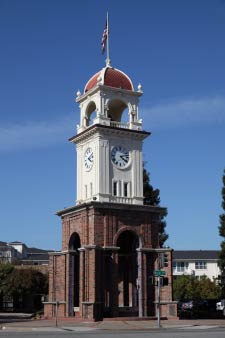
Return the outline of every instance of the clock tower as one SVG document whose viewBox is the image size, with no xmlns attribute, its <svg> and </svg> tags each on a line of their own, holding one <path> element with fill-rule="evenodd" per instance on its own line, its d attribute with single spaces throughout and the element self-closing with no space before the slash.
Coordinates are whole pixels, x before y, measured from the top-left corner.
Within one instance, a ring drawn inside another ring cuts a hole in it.
<svg viewBox="0 0 225 338">
<path fill-rule="evenodd" d="M 142 121 L 138 115 L 138 106 L 139 98 L 142 94 L 141 84 L 135 92 L 132 82 L 129 77 L 120 70 L 107 66 L 93 76 L 86 84 L 83 95 L 78 90 L 76 101 L 80 106 L 80 123 L 77 127 L 77 135 L 69 140 L 77 146 L 77 199 L 76 204 L 81 204 L 93 200 L 101 202 L 119 203 L 143 205 L 143 179 L 142 142 L 150 134 L 142 130 Z"/>
<path fill-rule="evenodd" d="M 161 218 L 166 209 L 158 206 L 143 205 L 143 170 L 142 147 L 144 139 L 151 134 L 143 130 L 142 121 L 139 116 L 138 106 L 142 91 L 141 84 L 135 90 L 131 79 L 122 71 L 108 65 L 92 76 L 86 84 L 83 93 L 77 92 L 76 101 L 79 105 L 80 111 L 80 119 L 76 135 L 69 139 L 76 146 L 77 156 L 77 196 L 75 205 L 57 212 L 62 221 L 62 251 L 50 253 L 49 272 L 49 298 L 45 305 L 45 317 L 51 317 L 55 316 L 56 304 L 59 316 L 79 318 L 90 320 L 101 320 L 106 317 L 137 317 L 155 316 L 157 307 L 157 290 L 154 283 L 150 283 L 155 270 L 159 269 L 160 263 L 160 254 L 167 254 L 167 265 L 163 267 L 168 283 L 162 288 L 161 297 L 163 304 L 161 308 L 163 317 L 176 317 L 176 305 L 172 300 L 172 267 L 171 263 L 172 249 L 159 248 L 159 230 Z"/>
</svg>

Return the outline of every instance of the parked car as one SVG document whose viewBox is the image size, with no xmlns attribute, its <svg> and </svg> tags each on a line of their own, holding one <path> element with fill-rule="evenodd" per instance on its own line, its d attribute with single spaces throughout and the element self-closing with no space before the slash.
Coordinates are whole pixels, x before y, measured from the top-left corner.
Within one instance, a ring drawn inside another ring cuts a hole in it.
<svg viewBox="0 0 225 338">
<path fill-rule="evenodd" d="M 220 314 L 216 311 L 215 310 L 217 300 L 211 299 L 207 300 L 200 300 L 196 301 L 190 300 L 191 301 L 180 302 L 178 305 L 178 313 L 179 317 L 186 318 L 216 318 L 220 317 Z"/>
<path fill-rule="evenodd" d="M 222 301 L 216 303 L 216 309 L 217 311 L 221 311 L 222 315 L 225 316 L 225 299 L 220 300 Z"/>
</svg>

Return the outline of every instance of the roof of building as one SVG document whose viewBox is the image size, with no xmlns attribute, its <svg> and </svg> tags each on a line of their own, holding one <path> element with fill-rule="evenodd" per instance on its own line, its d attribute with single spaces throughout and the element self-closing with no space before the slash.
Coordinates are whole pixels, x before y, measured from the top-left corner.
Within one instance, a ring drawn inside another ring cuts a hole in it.
<svg viewBox="0 0 225 338">
<path fill-rule="evenodd" d="M 41 249 L 33 247 L 27 247 L 27 248 L 26 252 L 30 254 L 42 254 L 47 253 L 52 250 L 49 250 Z"/>
<path fill-rule="evenodd" d="M 46 260 L 46 262 L 49 258 L 49 252 L 52 252 L 52 250 L 47 250 L 36 248 L 27 248 L 26 256 L 27 257 L 22 260 L 25 261 L 23 260 L 30 261 L 42 261 Z"/>
<path fill-rule="evenodd" d="M 174 250 L 173 255 L 173 260 L 218 260 L 218 256 L 219 252 L 218 250 Z"/>
<path fill-rule="evenodd" d="M 30 253 L 32 254 L 27 254 L 26 258 L 25 258 L 20 261 L 47 261 L 49 260 L 49 256 L 47 251 L 46 253 L 36 254 Z"/>
<path fill-rule="evenodd" d="M 99 71 L 90 78 L 86 84 L 84 89 L 84 93 L 85 93 L 94 87 L 98 84 L 99 84 L 116 88 L 124 89 L 133 91 L 134 89 L 131 79 L 124 73 L 121 71 L 117 69 L 108 66 L 103 68 L 103 69 Z"/>
<path fill-rule="evenodd" d="M 30 264 L 32 262 L 48 262 L 49 258 L 49 252 L 53 251 L 51 250 L 47 250 L 36 248 L 31 247 L 27 247 L 23 242 L 14 241 L 9 243 L 3 242 L 0 241 L 0 250 L 2 253 L 10 250 L 10 251 L 14 250 L 12 251 L 19 252 L 12 246 L 16 244 L 21 244 L 23 245 L 25 249 L 23 254 L 17 257 L 19 260 L 19 261 L 23 263 L 26 262 L 26 264 Z"/>
</svg>

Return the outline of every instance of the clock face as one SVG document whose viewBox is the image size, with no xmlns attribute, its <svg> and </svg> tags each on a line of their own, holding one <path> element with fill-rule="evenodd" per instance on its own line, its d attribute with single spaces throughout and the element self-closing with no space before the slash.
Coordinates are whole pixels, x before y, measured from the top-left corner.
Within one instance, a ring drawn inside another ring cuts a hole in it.
<svg viewBox="0 0 225 338">
<path fill-rule="evenodd" d="M 85 170 L 87 171 L 91 170 L 92 167 L 94 162 L 94 156 L 92 148 L 91 149 L 90 147 L 86 149 L 84 156 L 84 160 Z"/>
<path fill-rule="evenodd" d="M 128 165 L 130 157 L 129 155 L 129 151 L 125 148 L 121 146 L 114 146 L 111 152 L 111 158 L 113 163 L 119 168 L 124 168 Z"/>
</svg>

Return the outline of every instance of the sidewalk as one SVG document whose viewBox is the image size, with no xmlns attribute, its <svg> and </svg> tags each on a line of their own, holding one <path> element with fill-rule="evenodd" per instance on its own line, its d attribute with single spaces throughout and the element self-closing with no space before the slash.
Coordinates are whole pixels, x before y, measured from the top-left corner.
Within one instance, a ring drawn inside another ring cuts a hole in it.
<svg viewBox="0 0 225 338">
<path fill-rule="evenodd" d="M 76 321 L 71 318 L 65 319 L 58 319 L 57 328 L 55 320 L 34 320 L 36 319 L 17 321 L 5 322 L 1 318 L 0 330 L 11 331 L 59 331 L 63 330 L 70 331 L 82 331 L 84 332 L 96 330 L 118 330 L 128 330 L 148 330 L 157 329 L 157 320 L 123 320 L 122 318 L 119 320 L 107 320 L 99 322 L 92 322 Z M 225 319 L 200 319 L 192 320 L 186 319 L 188 320 L 161 320 L 161 328 L 164 329 L 175 328 L 180 329 L 197 328 L 201 329 L 208 328 L 219 327 L 225 328 Z"/>
</svg>

